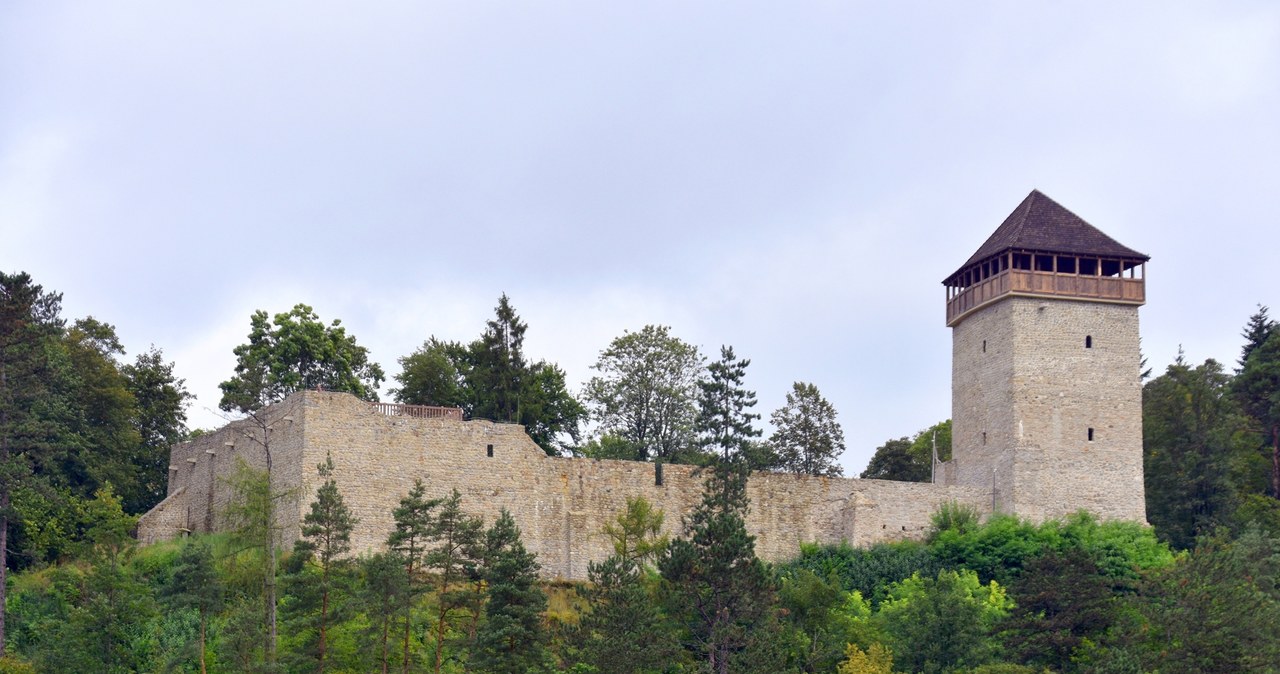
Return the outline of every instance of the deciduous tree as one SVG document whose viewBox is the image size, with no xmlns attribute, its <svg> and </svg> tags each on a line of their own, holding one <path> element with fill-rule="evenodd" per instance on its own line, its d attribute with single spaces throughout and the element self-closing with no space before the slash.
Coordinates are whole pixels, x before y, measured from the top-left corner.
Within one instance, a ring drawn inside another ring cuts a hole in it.
<svg viewBox="0 0 1280 674">
<path fill-rule="evenodd" d="M 812 383 L 796 382 L 786 397 L 786 404 L 771 414 L 771 422 L 775 430 L 769 441 L 778 458 L 782 470 L 799 474 L 841 476 L 842 468 L 835 462 L 845 450 L 844 434 L 836 419 L 836 411 Z"/>
<path fill-rule="evenodd" d="M 626 332 L 603 350 L 593 368 L 600 373 L 587 383 L 584 395 L 603 434 L 622 439 L 634 449 L 633 459 L 644 460 L 656 458 L 670 459 L 693 445 L 692 428 L 697 412 L 695 401 L 704 361 L 697 348 L 671 335 L 669 327 L 648 325 L 638 332 Z"/>
<path fill-rule="evenodd" d="M 298 303 L 290 312 L 277 314 L 269 319 L 266 311 L 257 311 L 252 315 L 249 341 L 233 349 L 237 359 L 234 377 L 220 384 L 223 395 L 219 406 L 226 411 L 250 412 L 281 400 L 296 391 L 321 387 L 334 391 L 347 392 L 366 400 L 377 400 L 377 389 L 385 377 L 379 364 L 370 361 L 367 349 L 359 345 L 337 319 L 326 326 L 310 306 Z"/>
</svg>

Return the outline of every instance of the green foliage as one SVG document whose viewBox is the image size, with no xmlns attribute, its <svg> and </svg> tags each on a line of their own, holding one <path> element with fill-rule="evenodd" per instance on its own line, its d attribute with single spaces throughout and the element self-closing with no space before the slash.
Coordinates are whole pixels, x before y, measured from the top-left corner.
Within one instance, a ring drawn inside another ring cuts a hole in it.
<svg viewBox="0 0 1280 674">
<path fill-rule="evenodd" d="M 434 571 L 436 582 L 436 617 L 434 631 L 435 672 L 441 672 L 447 638 L 452 629 L 456 629 L 463 618 L 477 615 L 481 609 L 479 602 L 481 595 L 469 586 L 483 557 L 484 530 L 483 521 L 462 511 L 460 494 L 456 488 L 441 503 L 439 513 L 434 517 L 429 535 L 437 545 L 424 556 L 424 567 Z"/>
<path fill-rule="evenodd" d="M 455 342 L 443 342 L 433 336 L 411 354 L 398 359 L 402 372 L 394 377 L 400 387 L 391 391 L 397 403 L 454 407 L 467 407 L 467 401 L 463 375 L 468 354 L 466 348 Z"/>
<path fill-rule="evenodd" d="M 1110 579 L 1104 575 L 1087 551 L 1077 548 L 1065 552 L 1049 551 L 1028 561 L 1023 573 L 1010 585 L 1010 596 L 1016 604 L 1004 625 L 1003 638 L 1009 650 L 1020 662 L 1069 671 L 1078 670 L 1071 664 L 1081 661 L 1087 648 L 1103 639 L 1115 620 L 1117 600 L 1112 595 Z"/>
<path fill-rule="evenodd" d="M 811 544 L 802 545 L 799 558 L 781 566 L 781 573 L 784 577 L 801 569 L 808 570 L 820 578 L 836 580 L 844 591 L 855 593 L 877 604 L 885 597 L 889 585 L 917 573 L 927 577 L 935 575 L 943 567 L 929 548 L 919 542 L 905 541 L 894 543 L 879 544 L 864 548 L 854 548 L 846 544 L 822 546 Z"/>
<path fill-rule="evenodd" d="M 909 451 L 917 464 L 932 466 L 935 441 L 939 461 L 947 461 L 951 460 L 952 430 L 952 420 L 947 419 L 921 431 L 913 437 L 911 447 Z"/>
<path fill-rule="evenodd" d="M 712 672 L 731 672 L 735 663 L 751 662 L 754 666 L 768 668 L 784 655 L 769 651 L 770 628 L 776 591 L 772 575 L 755 554 L 753 537 L 746 532 L 744 519 L 748 506 L 745 490 L 747 473 L 740 465 L 718 462 L 705 481 L 702 501 L 684 521 L 684 534 L 673 541 L 658 566 L 666 585 L 666 602 L 674 618 L 687 627 L 686 650 Z"/>
<path fill-rule="evenodd" d="M 1249 353 L 1241 371 L 1232 385 L 1243 408 L 1260 426 L 1270 451 L 1271 467 L 1270 496 L 1280 499 L 1280 330 L 1273 327 L 1267 339 Z"/>
<path fill-rule="evenodd" d="M 1008 612 L 1012 605 L 1003 588 L 993 581 L 983 586 L 976 574 L 969 570 L 943 571 L 931 578 L 914 575 L 890 586 L 887 598 L 872 619 L 883 629 L 897 666 L 907 671 L 931 674 L 954 671 L 987 663 L 994 655 L 996 644 L 990 636 L 995 626 Z"/>
<path fill-rule="evenodd" d="M 137 356 L 134 363 L 120 368 L 135 402 L 135 415 L 132 422 L 140 441 L 133 455 L 132 464 L 138 474 L 136 492 L 132 497 L 126 495 L 125 510 L 136 513 L 145 512 L 165 497 L 167 490 L 169 451 L 171 446 L 184 439 L 187 433 L 186 407 L 195 399 L 185 388 L 185 381 L 174 374 L 175 363 L 165 361 L 163 353 L 153 346 L 150 350 Z"/>
<path fill-rule="evenodd" d="M 846 647 L 850 644 L 874 644 L 877 636 L 867 620 L 871 613 L 870 606 L 857 591 L 849 592 L 841 589 L 840 580 L 833 574 L 825 579 L 803 567 L 780 570 L 779 601 L 787 622 L 799 637 L 799 647 L 790 657 L 792 667 L 803 672 L 829 672 L 849 656 Z"/>
<path fill-rule="evenodd" d="M 1233 541 L 1221 535 L 1203 539 L 1196 549 L 1145 586 L 1137 603 L 1147 623 L 1138 626 L 1130 636 L 1136 643 L 1135 651 L 1146 668 L 1172 674 L 1274 671 L 1275 664 L 1280 661 L 1280 640 L 1275 639 L 1275 625 L 1280 624 L 1280 542 L 1252 528 Z"/>
<path fill-rule="evenodd" d="M 616 554 L 600 563 L 590 563 L 588 569 L 589 583 L 578 590 L 592 608 L 583 618 L 575 636 L 583 662 L 598 671 L 614 674 L 639 674 L 669 671 L 673 663 L 681 657 L 676 631 L 663 614 L 644 574 L 634 562 Z"/>
<path fill-rule="evenodd" d="M 351 563 L 345 556 L 350 550 L 350 536 L 358 521 L 350 512 L 332 476 L 333 460 L 327 456 L 326 463 L 317 467 L 320 476 L 325 479 L 302 522 L 300 540 L 294 545 L 295 569 L 289 576 L 286 618 L 299 660 L 321 671 L 325 669 L 331 642 L 331 630 L 351 618 L 352 590 Z"/>
<path fill-rule="evenodd" d="M 973 531 L 979 526 L 981 515 L 975 507 L 953 501 L 942 505 L 936 512 L 931 515 L 931 522 L 926 539 L 932 543 L 942 532 L 953 531 L 960 535 L 968 534 Z"/>
<path fill-rule="evenodd" d="M 205 667 L 207 627 L 210 616 L 220 611 L 225 603 L 225 588 L 215 569 L 212 552 L 208 545 L 201 542 L 188 542 L 183 548 L 175 563 L 171 580 L 161 591 L 161 596 L 169 607 L 176 609 L 190 609 L 197 612 L 199 624 L 198 641 L 194 642 L 197 659 L 203 671 Z"/>
<path fill-rule="evenodd" d="M 602 434 L 614 436 L 628 443 L 634 450 L 631 460 L 672 459 L 689 449 L 693 443 L 692 429 L 697 410 L 694 402 L 704 360 L 696 347 L 672 336 L 668 326 L 647 325 L 639 332 L 625 332 L 602 351 L 593 368 L 600 373 L 588 382 L 583 395 L 600 427 Z"/>
<path fill-rule="evenodd" d="M 837 422 L 835 409 L 821 394 L 813 383 L 794 382 L 791 392 L 787 393 L 785 405 L 771 414 L 771 423 L 775 430 L 768 443 L 778 458 L 777 463 L 781 470 L 800 474 L 838 476 L 842 475 L 842 467 L 836 462 L 845 449 L 843 430 Z"/>
<path fill-rule="evenodd" d="M 1171 563 L 1172 557 L 1167 548 L 1156 540 L 1151 529 L 1129 522 L 1100 522 L 1086 513 L 1079 513 L 1063 521 L 1050 520 L 1038 525 L 1010 516 L 996 516 L 980 527 L 964 532 L 953 529 L 939 532 L 930 546 L 935 557 L 945 568 L 966 568 L 976 571 L 982 579 L 1007 583 L 1019 574 L 1025 561 L 1051 550 L 1061 552 L 1073 548 L 1082 549 L 1091 556 L 1105 575 L 1115 579 L 1135 578 L 1139 571 L 1161 567 Z"/>
<path fill-rule="evenodd" d="M 911 452 L 911 440 L 905 437 L 897 439 L 889 441 L 877 448 L 867 467 L 859 476 L 863 479 L 875 479 L 922 482 L 929 481 L 929 463 L 921 463 Z"/>
<path fill-rule="evenodd" d="M 539 567 L 533 554 L 526 551 L 520 539 L 520 532 L 509 512 L 504 509 L 485 535 L 484 561 L 481 575 L 487 586 L 487 601 L 484 607 L 484 621 L 477 632 L 471 659 L 472 666 L 478 671 L 511 674 L 545 671 L 547 665 L 546 636 L 540 615 L 547 605 L 546 596 L 536 582 Z"/>
<path fill-rule="evenodd" d="M 744 388 L 745 371 L 751 360 L 736 358 L 732 347 L 721 346 L 721 359 L 707 366 L 707 377 L 699 382 L 698 413 L 694 425 L 698 446 L 703 453 L 718 454 L 722 461 L 746 455 L 752 439 L 760 436 L 762 431 L 754 427 L 753 422 L 760 419 L 760 415 L 748 411 L 756 405 L 755 393 Z"/>
<path fill-rule="evenodd" d="M 625 510 L 604 526 L 603 533 L 609 537 L 612 542 L 615 556 L 625 565 L 643 569 L 648 564 L 657 561 L 665 552 L 669 544 L 669 537 L 661 532 L 665 516 L 661 509 L 655 509 L 646 498 L 627 496 Z"/>
<path fill-rule="evenodd" d="M 1241 443 L 1245 422 L 1230 394 L 1230 377 L 1216 361 L 1208 360 L 1197 368 L 1187 365 L 1179 352 L 1178 359 L 1160 376 L 1147 383 L 1143 390 L 1144 469 L 1146 474 L 1146 499 L 1148 515 L 1161 537 L 1176 547 L 1184 549 L 1193 545 L 1197 536 L 1229 523 L 1234 502 L 1232 464 L 1253 448 Z"/>
<path fill-rule="evenodd" d="M 403 629 L 400 636 L 402 667 L 406 674 L 413 666 L 411 647 L 417 600 L 425 590 L 420 573 L 433 535 L 435 523 L 433 512 L 442 502 L 438 499 L 425 499 L 425 485 L 419 479 L 393 512 L 394 527 L 387 540 L 387 547 L 394 552 L 405 568 L 403 578 L 405 585 L 400 595 L 402 602 L 400 610 Z"/>
<path fill-rule="evenodd" d="M 252 315 L 249 341 L 233 349 L 237 359 L 234 377 L 219 384 L 223 394 L 220 404 L 222 410 L 249 412 L 279 401 L 296 391 L 321 387 L 334 391 L 348 392 L 364 400 L 377 400 L 377 388 L 385 377 L 380 365 L 369 360 L 368 350 L 358 344 L 337 319 L 327 327 L 309 305 L 297 303 L 291 311 L 277 314 L 269 320 L 267 312 L 259 310 Z"/>
</svg>

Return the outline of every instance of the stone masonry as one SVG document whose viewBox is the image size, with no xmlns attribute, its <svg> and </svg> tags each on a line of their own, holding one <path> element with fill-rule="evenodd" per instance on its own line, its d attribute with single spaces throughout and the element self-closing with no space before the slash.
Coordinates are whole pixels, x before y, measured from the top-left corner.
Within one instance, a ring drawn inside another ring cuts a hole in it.
<svg viewBox="0 0 1280 674">
<path fill-rule="evenodd" d="M 442 497 L 457 487 L 467 510 L 492 522 L 503 507 L 510 511 L 520 527 L 525 545 L 536 554 L 547 578 L 585 579 L 588 562 L 602 560 L 612 552 L 602 527 L 624 509 L 627 496 L 643 496 L 666 513 L 666 532 L 678 535 L 682 518 L 701 500 L 702 478 L 691 466 L 663 465 L 661 485 L 653 463 L 546 456 L 519 425 L 389 416 L 348 394 L 311 391 L 297 393 L 262 413 L 263 423 L 241 420 L 172 449 L 168 497 L 139 521 L 139 538 L 145 543 L 173 538 L 188 532 L 218 531 L 226 526 L 221 515 L 230 499 L 228 478 L 238 459 L 258 468 L 265 467 L 263 428 L 268 427 L 274 490 L 290 492 L 276 512 L 284 546 L 298 539 L 301 520 L 322 481 L 316 468 L 328 455 L 334 460 L 334 479 L 359 522 L 352 544 L 358 554 L 380 549 L 392 527 L 392 511 L 418 478 L 424 481 L 429 497 Z M 954 501 L 989 511 L 990 490 L 983 488 L 755 472 L 748 482 L 748 530 L 757 537 L 757 553 L 766 560 L 779 561 L 795 557 L 802 542 L 863 544 L 920 537 L 938 506 Z"/>
</svg>

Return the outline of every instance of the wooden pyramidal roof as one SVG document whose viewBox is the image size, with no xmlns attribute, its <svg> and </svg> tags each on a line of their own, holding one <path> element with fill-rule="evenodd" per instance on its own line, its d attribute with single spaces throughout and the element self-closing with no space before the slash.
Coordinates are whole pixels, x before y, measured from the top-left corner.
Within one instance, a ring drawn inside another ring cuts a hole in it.
<svg viewBox="0 0 1280 674">
<path fill-rule="evenodd" d="M 1039 252 L 1115 258 L 1139 262 L 1146 262 L 1150 257 L 1121 244 L 1039 191 L 1034 189 L 1013 211 L 986 241 L 948 280 L 978 262 L 1012 249 Z"/>
</svg>

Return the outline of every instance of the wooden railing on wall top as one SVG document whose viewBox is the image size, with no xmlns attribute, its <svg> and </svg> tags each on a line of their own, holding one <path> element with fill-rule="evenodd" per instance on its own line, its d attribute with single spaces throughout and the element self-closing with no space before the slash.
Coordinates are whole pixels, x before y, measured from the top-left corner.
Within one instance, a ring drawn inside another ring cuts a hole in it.
<svg viewBox="0 0 1280 674">
<path fill-rule="evenodd" d="M 463 421 L 463 412 L 461 408 L 387 403 L 376 402 L 370 404 L 374 411 L 385 416 L 399 416 L 430 419 L 449 419 Z"/>
</svg>

